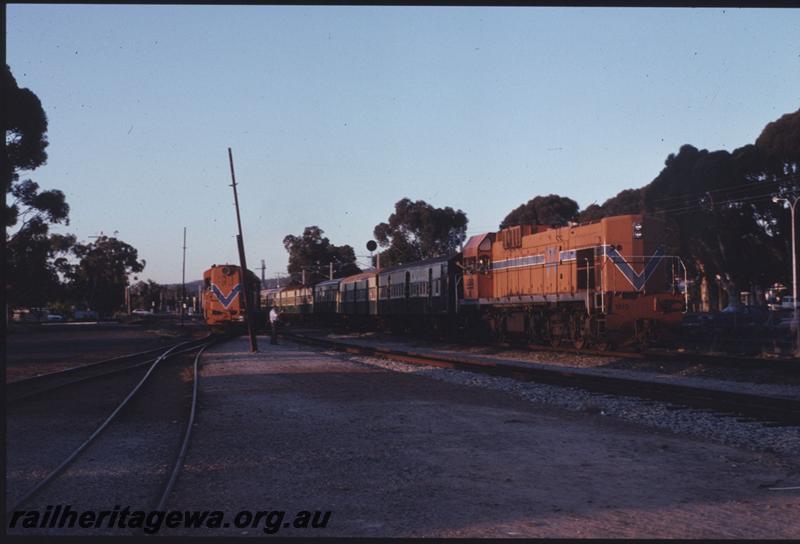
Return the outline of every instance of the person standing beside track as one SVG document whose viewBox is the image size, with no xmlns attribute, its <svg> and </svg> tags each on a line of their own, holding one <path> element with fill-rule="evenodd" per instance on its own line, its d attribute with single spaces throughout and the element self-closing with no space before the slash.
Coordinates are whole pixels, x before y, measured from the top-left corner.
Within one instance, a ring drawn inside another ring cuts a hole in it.
<svg viewBox="0 0 800 544">
<path fill-rule="evenodd" d="M 271 329 L 271 337 L 270 344 L 277 345 L 277 331 L 279 315 L 277 309 L 274 305 L 269 312 L 269 321 Z"/>
</svg>

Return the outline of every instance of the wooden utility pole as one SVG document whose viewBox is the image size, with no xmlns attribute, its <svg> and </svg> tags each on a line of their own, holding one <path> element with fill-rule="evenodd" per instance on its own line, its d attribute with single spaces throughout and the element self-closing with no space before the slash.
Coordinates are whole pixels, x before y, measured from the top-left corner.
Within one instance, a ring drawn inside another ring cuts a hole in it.
<svg viewBox="0 0 800 544">
<path fill-rule="evenodd" d="M 183 232 L 183 249 L 182 272 L 182 286 L 181 291 L 180 314 L 180 325 L 183 326 L 184 320 L 184 307 L 186 298 L 185 287 L 185 267 L 186 245 L 186 227 L 184 227 Z"/>
<path fill-rule="evenodd" d="M 231 148 L 228 148 L 229 159 L 232 183 L 238 228 L 237 243 L 240 261 L 242 288 L 242 307 L 244 308 L 250 342 L 250 348 L 251 352 L 257 352 L 258 348 L 254 325 L 252 312 L 249 306 L 250 300 L 250 287 L 244 247 L 242 230 L 236 185 L 234 166 Z"/>
<path fill-rule="evenodd" d="M 263 258 L 261 261 L 261 285 L 262 289 L 266 287 L 265 282 L 265 261 Z"/>
</svg>

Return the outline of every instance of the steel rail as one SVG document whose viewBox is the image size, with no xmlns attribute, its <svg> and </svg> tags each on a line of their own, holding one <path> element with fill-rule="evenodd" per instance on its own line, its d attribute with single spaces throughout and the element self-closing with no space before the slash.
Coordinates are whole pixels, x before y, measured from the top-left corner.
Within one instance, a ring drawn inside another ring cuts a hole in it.
<svg viewBox="0 0 800 544">
<path fill-rule="evenodd" d="M 6 386 L 12 386 L 33 383 L 56 376 L 67 375 L 74 373 L 120 361 L 126 359 L 133 358 L 153 353 L 162 352 L 172 346 L 161 346 L 149 350 L 116 356 L 108 359 L 103 360 L 76 366 L 23 378 L 6 383 Z"/>
<path fill-rule="evenodd" d="M 503 342 L 492 344 L 485 344 L 477 342 L 466 342 L 470 345 L 482 345 L 524 349 L 532 351 L 608 357 L 633 358 L 637 359 L 648 358 L 655 358 L 661 360 L 691 360 L 711 364 L 749 368 L 753 367 L 796 370 L 800 364 L 800 359 L 787 357 L 763 357 L 721 353 L 708 353 L 691 350 L 669 350 L 661 348 L 646 348 L 636 351 L 612 350 L 604 350 L 589 348 L 577 348 L 563 345 L 556 347 L 526 342 Z"/>
<path fill-rule="evenodd" d="M 557 347 L 521 341 L 507 341 L 490 343 L 472 340 L 462 341 L 465 345 L 491 347 L 498 347 L 512 349 L 525 349 L 531 351 L 549 353 L 564 353 L 578 355 L 640 359 L 648 358 L 666 361 L 693 361 L 707 364 L 730 367 L 796 371 L 800 366 L 800 359 L 788 357 L 762 357 L 720 353 L 716 354 L 691 350 L 671 351 L 659 348 L 647 348 L 636 351 L 610 350 L 602 350 L 594 348 L 577 348 L 565 345 Z"/>
<path fill-rule="evenodd" d="M 159 364 L 168 357 L 172 356 L 177 348 L 189 344 L 197 343 L 197 340 L 191 340 L 171 347 L 154 360 L 145 374 L 129 393 L 95 431 L 63 461 L 36 485 L 15 502 L 7 511 L 7 515 L 18 509 L 48 485 L 70 465 L 108 426 L 139 391 Z M 198 349 L 203 346 L 197 346 L 192 349 Z"/>
<path fill-rule="evenodd" d="M 651 348 L 638 351 L 630 351 L 586 349 L 581 349 L 570 347 L 556 347 L 525 343 L 518 347 L 533 351 L 595 356 L 640 359 L 646 358 L 665 361 L 692 361 L 715 365 L 731 367 L 788 370 L 797 370 L 800 365 L 800 360 L 794 358 L 762 357 L 727 354 L 712 354 L 688 350 L 680 351 L 672 351 Z M 512 343 L 507 343 L 500 346 L 512 348 L 517 347 Z"/>
<path fill-rule="evenodd" d="M 168 500 L 178 476 L 183 467 L 194 424 L 196 414 L 198 394 L 199 374 L 199 362 L 204 352 L 213 342 L 213 341 L 201 347 L 199 352 L 195 355 L 193 366 L 193 386 L 190 413 L 187 423 L 180 451 L 177 458 L 169 479 L 166 485 L 156 508 L 156 511 L 162 511 Z"/>
<path fill-rule="evenodd" d="M 603 375 L 589 370 L 578 370 L 562 367 L 548 368 L 519 361 L 480 359 L 409 351 L 361 345 L 288 333 L 283 333 L 286 337 L 304 343 L 313 344 L 349 353 L 380 357 L 404 362 L 464 370 L 565 387 L 575 387 L 596 393 L 620 395 L 660 401 L 683 406 L 733 414 L 766 422 L 773 422 L 783 425 L 800 426 L 800 399 L 769 396 L 637 379 L 627 377 Z"/>
<path fill-rule="evenodd" d="M 153 350 L 126 355 L 87 365 L 66 369 L 70 372 L 58 371 L 16 381 L 6 384 L 7 399 L 5 403 L 9 405 L 69 386 L 83 383 L 89 381 L 127 372 L 152 363 L 156 359 L 150 359 L 102 372 L 93 372 L 100 368 L 119 363 L 127 359 L 134 359 L 141 356 L 183 345 L 179 343 L 167 348 L 163 347 Z M 89 372 L 89 375 L 54 383 L 48 386 L 47 382 L 64 377 Z M 171 355 L 177 355 L 198 349 L 190 346 Z M 190 343 L 207 341 L 211 335 L 202 338 L 189 341 Z M 24 389 L 34 387 L 35 389 L 26 391 Z M 40 385 L 44 387 L 35 388 Z"/>
</svg>

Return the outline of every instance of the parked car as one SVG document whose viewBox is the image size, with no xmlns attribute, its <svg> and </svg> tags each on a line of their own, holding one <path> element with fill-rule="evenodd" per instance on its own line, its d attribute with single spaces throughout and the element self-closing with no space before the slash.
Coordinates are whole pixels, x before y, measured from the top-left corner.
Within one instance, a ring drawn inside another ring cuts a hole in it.
<svg viewBox="0 0 800 544">
<path fill-rule="evenodd" d="M 769 310 L 762 306 L 747 306 L 741 305 L 739 306 L 728 306 L 721 311 L 720 324 L 727 326 L 748 326 L 765 324 L 769 318 Z"/>
<path fill-rule="evenodd" d="M 713 326 L 715 315 L 710 313 L 688 313 L 684 315 L 681 323 L 681 327 L 691 330 L 702 329 Z"/>
<path fill-rule="evenodd" d="M 153 312 L 149 310 L 143 309 L 139 308 L 141 309 L 136 309 L 132 311 L 133 316 L 134 315 L 143 316 L 148 316 L 153 315 Z"/>
<path fill-rule="evenodd" d="M 794 298 L 791 296 L 783 296 L 780 301 L 776 301 L 768 304 L 769 310 L 792 310 L 794 307 Z"/>
<path fill-rule="evenodd" d="M 790 316 L 784 317 L 777 322 L 776 327 L 781 330 L 788 330 L 793 332 L 796 331 L 796 327 L 794 325 L 794 318 L 791 314 Z"/>
<path fill-rule="evenodd" d="M 62 322 L 64 321 L 64 317 L 60 315 L 56 314 L 47 314 L 46 317 L 46 321 L 49 322 Z"/>
<path fill-rule="evenodd" d="M 99 319 L 99 316 L 97 312 L 92 310 L 74 310 L 74 316 L 75 320 L 82 321 L 95 320 L 95 321 Z"/>
</svg>

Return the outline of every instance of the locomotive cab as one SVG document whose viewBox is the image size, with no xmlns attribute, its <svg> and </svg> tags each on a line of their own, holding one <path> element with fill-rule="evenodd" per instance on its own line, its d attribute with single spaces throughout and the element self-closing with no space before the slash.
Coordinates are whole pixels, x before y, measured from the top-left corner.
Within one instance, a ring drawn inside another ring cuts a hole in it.
<svg viewBox="0 0 800 544">
<path fill-rule="evenodd" d="M 462 304 L 473 304 L 478 303 L 480 299 L 493 298 L 493 288 L 491 270 L 492 263 L 491 259 L 492 247 L 495 237 L 493 232 L 473 236 L 469 239 L 463 250 L 463 295 Z"/>
</svg>

